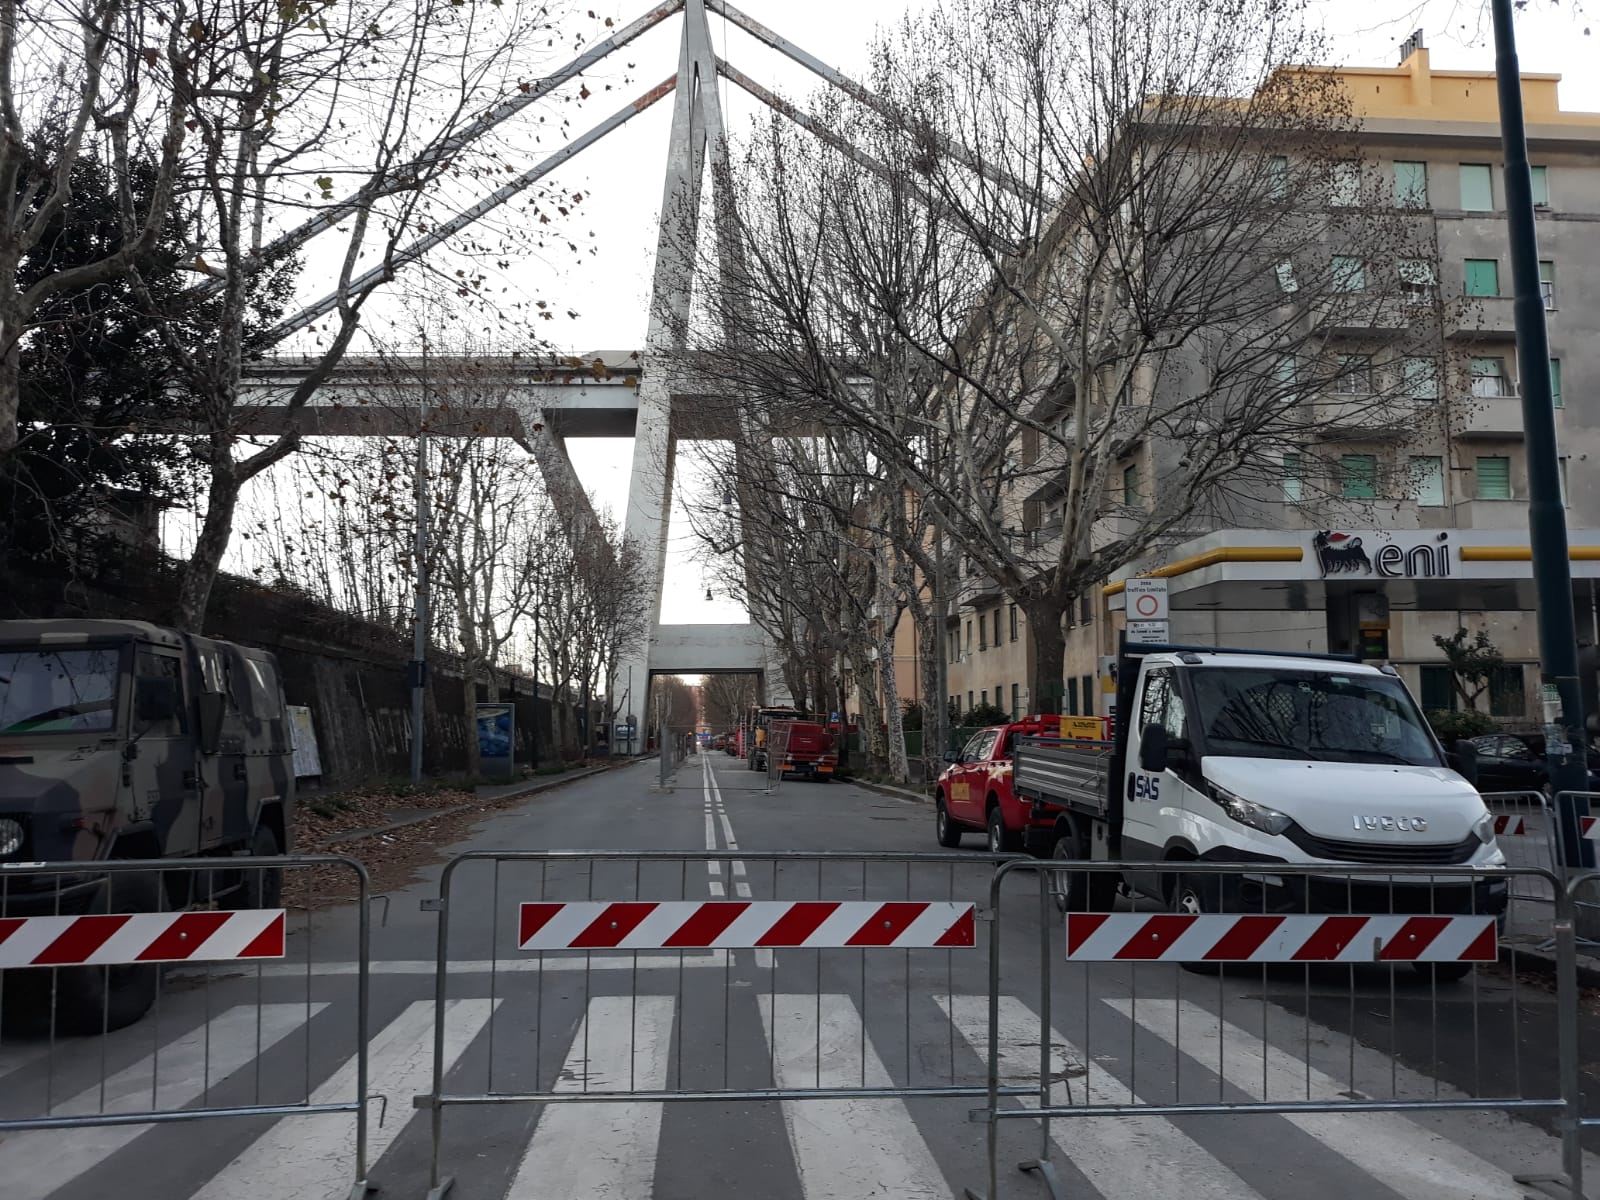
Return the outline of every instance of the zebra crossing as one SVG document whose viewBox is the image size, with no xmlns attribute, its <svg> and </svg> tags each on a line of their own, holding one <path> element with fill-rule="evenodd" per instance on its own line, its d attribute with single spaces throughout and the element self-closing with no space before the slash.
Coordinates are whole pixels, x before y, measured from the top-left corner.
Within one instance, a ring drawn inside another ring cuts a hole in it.
<svg viewBox="0 0 1600 1200">
<path fill-rule="evenodd" d="M 1515 1200 L 1514 1174 L 1550 1166 L 1557 1144 L 1535 1128 L 1486 1114 L 1297 1113 L 1224 1118 L 1092 1117 L 1053 1121 L 1050 1132 L 1061 1173 L 1086 1197 L 1184 1196 L 1191 1200 L 1312 1200 L 1350 1194 L 1392 1200 Z M 217 1200 L 240 1195 L 273 1200 L 344 1197 L 353 1177 L 354 1117 L 338 1113 L 181 1125 L 132 1124 L 0 1135 L 0 1192 L 9 1200 L 83 1200 L 115 1190 L 127 1200 Z M 716 1137 L 738 1154 L 738 1122 L 780 1117 L 788 1158 L 770 1165 L 775 1200 L 948 1197 L 981 1180 L 983 1127 L 967 1121 L 971 1100 L 844 1097 L 715 1107 Z M 613 1200 L 676 1200 L 656 1183 L 676 1144 L 664 1104 L 624 1099 L 550 1103 L 503 1120 L 477 1108 L 447 1112 L 446 1170 L 473 1163 L 453 1194 L 464 1200 L 552 1200 L 592 1195 Z M 1129 1105 L 1171 1088 L 1171 1062 L 1182 1055 L 1185 1075 L 1212 1074 L 1250 1099 L 1334 1098 L 1351 1084 L 1192 1000 L 1112 997 L 1081 1001 L 1122 1034 L 1082 1047 L 1050 1028 L 1051 1077 L 1074 1104 Z M 130 1113 L 202 1103 L 238 1075 L 270 1069 L 275 1056 L 342 1002 L 228 1007 L 91 1087 L 60 1096 L 51 1113 Z M 867 1018 L 854 995 L 775 993 L 748 996 L 758 1018 L 748 1056 L 765 1056 L 778 1088 L 893 1087 L 910 1058 Z M 542 1085 L 565 1093 L 667 1090 L 682 1069 L 682 1032 L 696 1016 L 677 995 L 579 996 Z M 419 1200 L 427 1187 L 428 1120 L 410 1102 L 432 1085 L 433 1002 L 395 997 L 375 1016 L 370 1051 L 371 1092 L 387 1100 L 387 1118 L 369 1125 L 369 1178 L 388 1197 Z M 492 1061 L 509 1058 L 515 1036 L 540 1017 L 513 997 L 450 999 L 445 1016 L 444 1060 L 447 1076 L 480 1072 Z M 980 1082 L 988 1039 L 988 1001 L 983 995 L 937 994 L 922 998 L 960 1056 L 962 1082 Z M 1038 1078 L 1040 1021 L 1026 1000 L 1003 995 L 998 1010 L 1001 1079 L 1014 1082 Z M 336 1103 L 354 1093 L 356 1059 L 320 1062 L 321 1078 L 307 1081 L 309 1104 Z M 0 1087 L 26 1090 L 39 1068 L 38 1047 L 0 1048 Z M 1016 1175 L 1002 1195 L 1043 1195 L 1038 1182 Z M 1020 1143 L 1038 1140 L 1033 1122 L 1006 1122 Z"/>
</svg>

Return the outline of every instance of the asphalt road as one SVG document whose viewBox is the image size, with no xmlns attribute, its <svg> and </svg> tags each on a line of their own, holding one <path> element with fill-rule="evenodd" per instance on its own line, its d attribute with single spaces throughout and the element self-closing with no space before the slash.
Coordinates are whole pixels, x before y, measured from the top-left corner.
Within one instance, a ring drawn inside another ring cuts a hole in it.
<svg viewBox="0 0 1600 1200">
<path fill-rule="evenodd" d="M 774 793 L 738 760 L 715 754 L 689 759 L 663 791 L 653 761 L 579 781 L 488 819 L 451 852 L 482 852 L 453 868 L 441 916 L 441 869 L 373 907 L 370 1054 L 369 1180 L 388 1198 L 422 1200 L 430 1181 L 430 1117 L 412 1102 L 431 1087 L 438 926 L 446 921 L 445 1094 L 441 1164 L 462 1200 L 947 1197 L 986 1183 L 985 1127 L 967 1119 L 980 1100 L 925 1093 L 981 1087 L 986 1077 L 989 939 L 1001 936 L 999 1073 L 1006 1086 L 1036 1086 L 1043 1065 L 1055 1100 L 1082 1113 L 1052 1122 L 1049 1149 L 1067 1196 L 1288 1200 L 1513 1200 L 1516 1173 L 1554 1170 L 1559 1148 L 1532 1120 L 1478 1111 L 1089 1115 L 1102 1106 L 1377 1101 L 1549 1096 L 1553 1006 L 1549 993 L 1494 971 L 1438 988 L 1405 968 L 1256 969 L 1200 978 L 1169 964 L 1066 964 L 1058 919 L 1029 872 L 1014 876 L 991 912 L 988 862 L 936 848 L 931 808 L 846 785 L 785 781 Z M 287 959 L 264 967 L 169 970 L 156 1012 L 107 1038 L 0 1040 L 0 1118 L 346 1102 L 354 1093 L 356 914 L 347 907 L 295 923 Z M 334 1112 L 0 1134 L 0 1196 L 8 1200 L 345 1197 L 353 1177 L 354 1119 Z M 519 907 L 527 901 L 964 900 L 980 905 L 976 949 L 778 949 L 548 954 L 519 950 Z M 1037 1121 L 1001 1122 L 1001 1196 L 1046 1196 L 1040 1177 L 1014 1168 L 1041 1148 Z M 507 1098 L 540 1091 L 699 1094 L 695 1101 L 587 1100 L 539 1105 Z M 924 1092 L 923 1096 L 719 1100 L 717 1093 L 823 1089 Z M 650 852 L 655 858 L 540 857 L 546 851 Z M 842 851 L 869 857 L 841 862 L 774 855 Z"/>
</svg>

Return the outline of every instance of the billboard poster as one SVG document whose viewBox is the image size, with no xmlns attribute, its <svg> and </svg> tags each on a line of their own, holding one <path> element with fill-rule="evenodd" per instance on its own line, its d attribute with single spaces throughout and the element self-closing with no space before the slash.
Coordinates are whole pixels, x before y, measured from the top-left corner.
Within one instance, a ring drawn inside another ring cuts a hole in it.
<svg viewBox="0 0 1600 1200">
<path fill-rule="evenodd" d="M 511 778 L 514 773 L 514 710 L 510 704 L 491 702 L 481 702 L 476 705 L 475 721 L 479 747 L 481 773 L 486 777 L 497 777 Z"/>
<path fill-rule="evenodd" d="M 294 771 L 296 778 L 320 777 L 322 773 L 319 750 L 311 710 L 308 706 L 286 705 L 285 710 L 288 720 L 291 737 Z"/>
</svg>

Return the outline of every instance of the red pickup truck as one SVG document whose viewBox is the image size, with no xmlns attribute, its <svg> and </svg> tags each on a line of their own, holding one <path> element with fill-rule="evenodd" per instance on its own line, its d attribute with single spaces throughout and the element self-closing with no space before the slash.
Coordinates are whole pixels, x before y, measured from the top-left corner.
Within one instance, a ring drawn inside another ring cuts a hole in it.
<svg viewBox="0 0 1600 1200">
<path fill-rule="evenodd" d="M 980 730 L 970 738 L 963 749 L 946 754 L 948 765 L 936 784 L 936 832 L 939 845 L 949 848 L 959 846 L 965 833 L 985 831 L 989 852 L 1000 853 L 1025 849 L 1033 853 L 1050 854 L 1057 821 L 1053 813 L 1034 818 L 1029 801 L 1015 796 L 1012 787 L 1012 753 L 1018 737 L 1038 737 L 1101 740 L 1106 736 L 1103 718 L 1046 715 Z"/>
</svg>

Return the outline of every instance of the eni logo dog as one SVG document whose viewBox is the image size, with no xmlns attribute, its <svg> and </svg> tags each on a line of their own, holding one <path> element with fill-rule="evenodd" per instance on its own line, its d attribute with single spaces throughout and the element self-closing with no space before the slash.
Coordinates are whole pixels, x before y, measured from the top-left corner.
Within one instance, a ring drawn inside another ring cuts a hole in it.
<svg viewBox="0 0 1600 1200">
<path fill-rule="evenodd" d="M 1450 548 L 1446 531 L 1438 533 L 1434 545 L 1422 544 L 1405 547 L 1389 542 L 1380 545 L 1369 555 L 1362 537 L 1343 532 L 1319 531 L 1313 537 L 1313 547 L 1324 578 L 1344 574 L 1377 575 L 1386 577 L 1441 578 L 1450 576 Z"/>
</svg>

